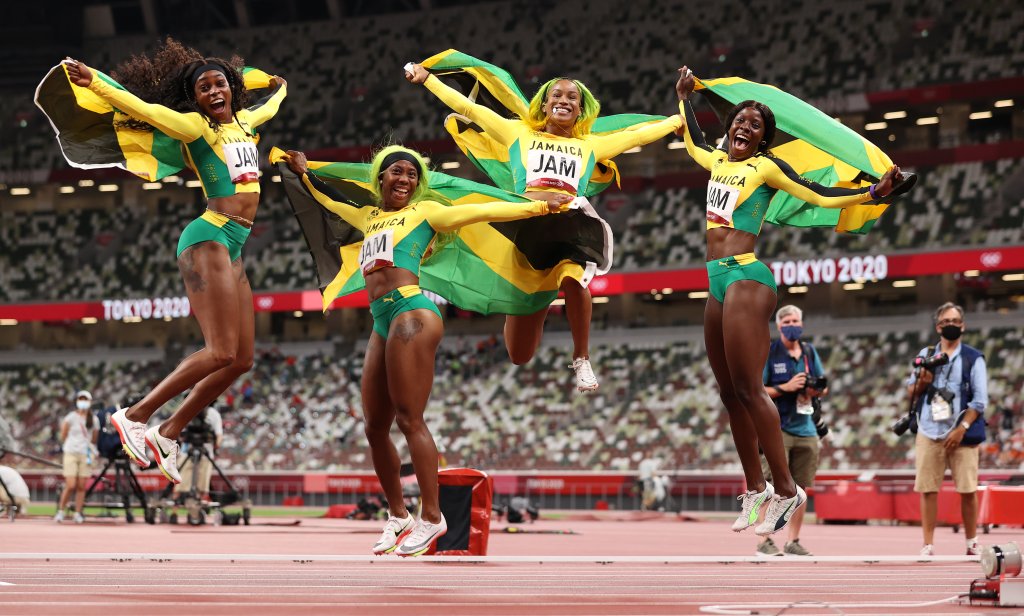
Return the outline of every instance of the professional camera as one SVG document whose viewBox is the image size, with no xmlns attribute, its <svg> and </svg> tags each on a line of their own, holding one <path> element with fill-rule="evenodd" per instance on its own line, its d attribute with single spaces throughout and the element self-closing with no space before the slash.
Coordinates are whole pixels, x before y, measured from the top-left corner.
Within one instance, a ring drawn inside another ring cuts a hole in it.
<svg viewBox="0 0 1024 616">
<path fill-rule="evenodd" d="M 934 373 L 937 368 L 949 363 L 950 359 L 948 355 L 944 353 L 938 353 L 930 357 L 915 357 L 912 364 L 914 368 L 922 368 Z"/>
<path fill-rule="evenodd" d="M 890 430 L 898 436 L 901 436 L 906 433 L 908 429 L 910 429 L 912 424 L 916 424 L 916 417 L 912 412 L 898 418 L 892 425 Z"/>
<path fill-rule="evenodd" d="M 208 409 L 204 409 L 201 413 L 192 420 L 181 433 L 181 439 L 183 443 L 187 444 L 191 447 L 196 447 L 200 448 L 216 441 L 216 436 L 206 419 Z"/>
<path fill-rule="evenodd" d="M 822 407 L 820 398 L 814 397 L 811 401 L 813 411 L 811 419 L 814 424 L 819 439 L 824 438 L 829 432 L 829 427 L 822 415 Z M 819 377 L 824 381 L 826 377 Z"/>
<path fill-rule="evenodd" d="M 805 382 L 805 387 L 819 391 L 823 391 L 828 385 L 828 380 L 826 376 L 816 376 L 808 375 Z"/>
</svg>

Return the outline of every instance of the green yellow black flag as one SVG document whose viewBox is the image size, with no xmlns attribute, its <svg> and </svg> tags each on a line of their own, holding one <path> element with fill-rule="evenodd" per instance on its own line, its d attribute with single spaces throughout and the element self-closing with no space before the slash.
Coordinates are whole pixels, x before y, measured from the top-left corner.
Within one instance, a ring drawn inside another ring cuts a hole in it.
<svg viewBox="0 0 1024 616">
<path fill-rule="evenodd" d="M 557 296 L 562 277 L 566 275 L 586 276 L 585 268 L 576 262 L 601 262 L 603 255 L 588 254 L 579 246 L 601 244 L 595 240 L 580 241 L 581 236 L 606 233 L 601 223 L 583 211 L 574 210 L 559 214 L 563 238 L 553 238 L 537 233 L 531 223 L 540 219 L 468 225 L 452 233 L 439 234 L 420 269 L 420 286 L 441 296 L 462 309 L 485 314 L 530 314 L 547 307 Z M 365 284 L 359 268 L 358 257 L 363 235 L 336 215 L 320 206 L 283 160 L 283 151 L 274 147 L 269 157 L 281 172 L 287 196 L 305 237 L 316 266 L 325 311 L 336 298 L 363 289 Z M 474 203 L 527 201 L 524 197 L 493 187 L 433 171 L 429 175 L 430 188 L 424 198 L 449 206 Z M 309 170 L 345 197 L 352 206 L 370 207 L 375 202 L 368 185 L 369 164 L 308 161 Z"/>
<path fill-rule="evenodd" d="M 504 117 L 527 117 L 529 101 L 510 74 L 501 68 L 450 48 L 423 61 L 422 66 L 439 78 L 462 92 L 477 104 L 487 107 Z M 458 114 L 450 114 L 443 123 L 462 152 L 500 188 L 509 191 L 515 190 L 510 168 L 510 161 L 508 149 L 468 119 Z M 636 129 L 651 123 L 663 120 L 664 116 L 637 114 L 619 114 L 597 118 L 591 130 L 595 134 L 606 134 Z M 587 188 L 579 193 L 583 196 L 594 196 L 619 180 L 618 170 L 613 160 L 597 161 Z"/>
<path fill-rule="evenodd" d="M 809 104 L 773 86 L 734 77 L 707 80 L 697 79 L 695 90 L 700 92 L 723 121 L 733 106 L 745 100 L 756 100 L 768 106 L 775 116 L 778 131 L 770 151 L 787 163 L 801 176 L 825 186 L 852 188 L 863 188 L 878 181 L 893 163 L 883 151 L 848 127 Z M 803 227 L 832 227 L 837 232 L 864 234 L 869 231 L 894 198 L 907 192 L 916 183 L 916 176 L 905 173 L 907 177 L 887 199 L 887 203 L 871 203 L 839 208 L 816 207 L 780 190 L 771 201 L 765 220 L 773 224 Z"/>
<path fill-rule="evenodd" d="M 180 142 L 158 130 L 139 130 L 123 126 L 121 122 L 128 117 L 88 89 L 71 84 L 65 66 L 62 62 L 51 69 L 36 88 L 35 103 L 48 118 L 56 133 L 62 152 L 70 165 L 80 168 L 120 167 L 148 181 L 155 181 L 181 171 L 186 165 Z M 269 87 L 270 75 L 251 66 L 242 70 L 246 89 L 253 90 Z M 117 89 L 125 89 L 106 74 L 94 69 L 94 78 L 102 79 Z"/>
</svg>

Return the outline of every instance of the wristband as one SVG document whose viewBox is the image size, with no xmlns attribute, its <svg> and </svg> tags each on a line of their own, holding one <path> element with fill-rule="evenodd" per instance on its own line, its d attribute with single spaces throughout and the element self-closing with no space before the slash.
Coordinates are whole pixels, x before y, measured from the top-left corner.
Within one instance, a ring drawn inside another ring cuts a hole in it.
<svg viewBox="0 0 1024 616">
<path fill-rule="evenodd" d="M 877 199 L 878 197 L 875 191 L 875 185 L 870 185 L 869 188 L 869 194 L 871 195 L 872 199 Z"/>
</svg>

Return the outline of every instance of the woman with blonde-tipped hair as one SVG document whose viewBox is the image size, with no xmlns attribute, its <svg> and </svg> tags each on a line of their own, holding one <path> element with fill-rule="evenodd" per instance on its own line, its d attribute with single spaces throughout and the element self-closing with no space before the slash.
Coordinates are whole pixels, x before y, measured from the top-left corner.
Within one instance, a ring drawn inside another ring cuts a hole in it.
<svg viewBox="0 0 1024 616">
<path fill-rule="evenodd" d="M 287 151 L 287 164 L 319 204 L 365 235 L 358 259 L 370 301 L 373 325 L 366 351 L 361 385 L 365 427 L 375 471 L 388 501 L 390 516 L 373 550 L 377 554 L 394 552 L 404 557 L 424 554 L 448 528 L 438 504 L 437 451 L 435 443 L 423 416 L 433 383 L 435 354 L 443 334 L 443 324 L 438 307 L 421 293 L 419 286 L 420 261 L 436 235 L 473 223 L 510 221 L 566 210 L 571 197 L 549 193 L 542 200 L 514 203 L 502 202 L 447 206 L 425 199 L 430 176 L 421 154 L 400 146 L 388 146 L 373 156 L 369 178 L 376 203 L 354 205 L 309 171 L 303 152 Z M 396 421 L 408 444 L 421 494 L 421 510 L 418 522 L 405 507 L 400 480 L 400 459 L 389 432 Z"/>
<path fill-rule="evenodd" d="M 422 84 L 453 110 L 479 126 L 509 152 L 508 158 L 513 187 L 508 189 L 531 198 L 543 198 L 551 193 L 583 197 L 598 164 L 637 146 L 646 145 L 671 133 L 682 125 L 681 115 L 674 115 L 635 129 L 605 134 L 595 134 L 590 131 L 600 112 L 600 103 L 581 81 L 562 77 L 552 79 L 543 84 L 532 98 L 527 111 L 514 119 L 505 118 L 488 107 L 476 103 L 444 83 L 420 64 L 408 64 L 405 77 L 414 84 Z M 573 368 L 578 391 L 594 391 L 599 384 L 589 360 L 589 338 L 592 309 L 592 298 L 587 286 L 594 273 L 576 258 L 567 258 L 557 265 L 557 286 L 565 294 L 565 305 L 573 339 Z M 504 331 L 507 350 L 513 363 L 522 364 L 531 360 L 540 344 L 548 308 L 544 308 L 532 314 L 507 316 Z M 534 231 L 550 238 L 550 224 Z M 564 248 L 552 245 L 545 253 L 557 253 Z M 610 228 L 602 221 L 605 227 L 610 245 Z M 586 201 L 592 216 L 599 218 Z"/>
</svg>

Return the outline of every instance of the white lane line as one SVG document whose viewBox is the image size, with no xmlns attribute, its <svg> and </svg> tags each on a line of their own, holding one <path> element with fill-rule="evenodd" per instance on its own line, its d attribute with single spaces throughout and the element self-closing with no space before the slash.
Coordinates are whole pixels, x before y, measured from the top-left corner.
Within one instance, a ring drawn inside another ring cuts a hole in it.
<svg viewBox="0 0 1024 616">
<path fill-rule="evenodd" d="M 310 555 L 263 554 L 214 554 L 175 553 L 161 554 L 139 553 L 0 553 L 0 562 L 7 560 L 94 560 L 127 561 L 146 560 L 159 562 L 170 561 L 250 561 L 280 562 L 287 561 L 302 563 L 325 562 L 383 563 L 405 566 L 420 563 L 588 563 L 609 564 L 613 563 L 714 564 L 755 563 L 773 566 L 803 565 L 821 563 L 850 563 L 863 564 L 886 563 L 946 563 L 979 562 L 980 556 L 939 556 L 925 557 L 906 555 L 850 556 L 819 556 L 805 557 L 789 556 L 772 560 L 757 556 L 569 556 L 559 555 L 537 556 L 423 556 L 405 559 L 389 556 L 379 556 L 314 554 Z"/>
</svg>

